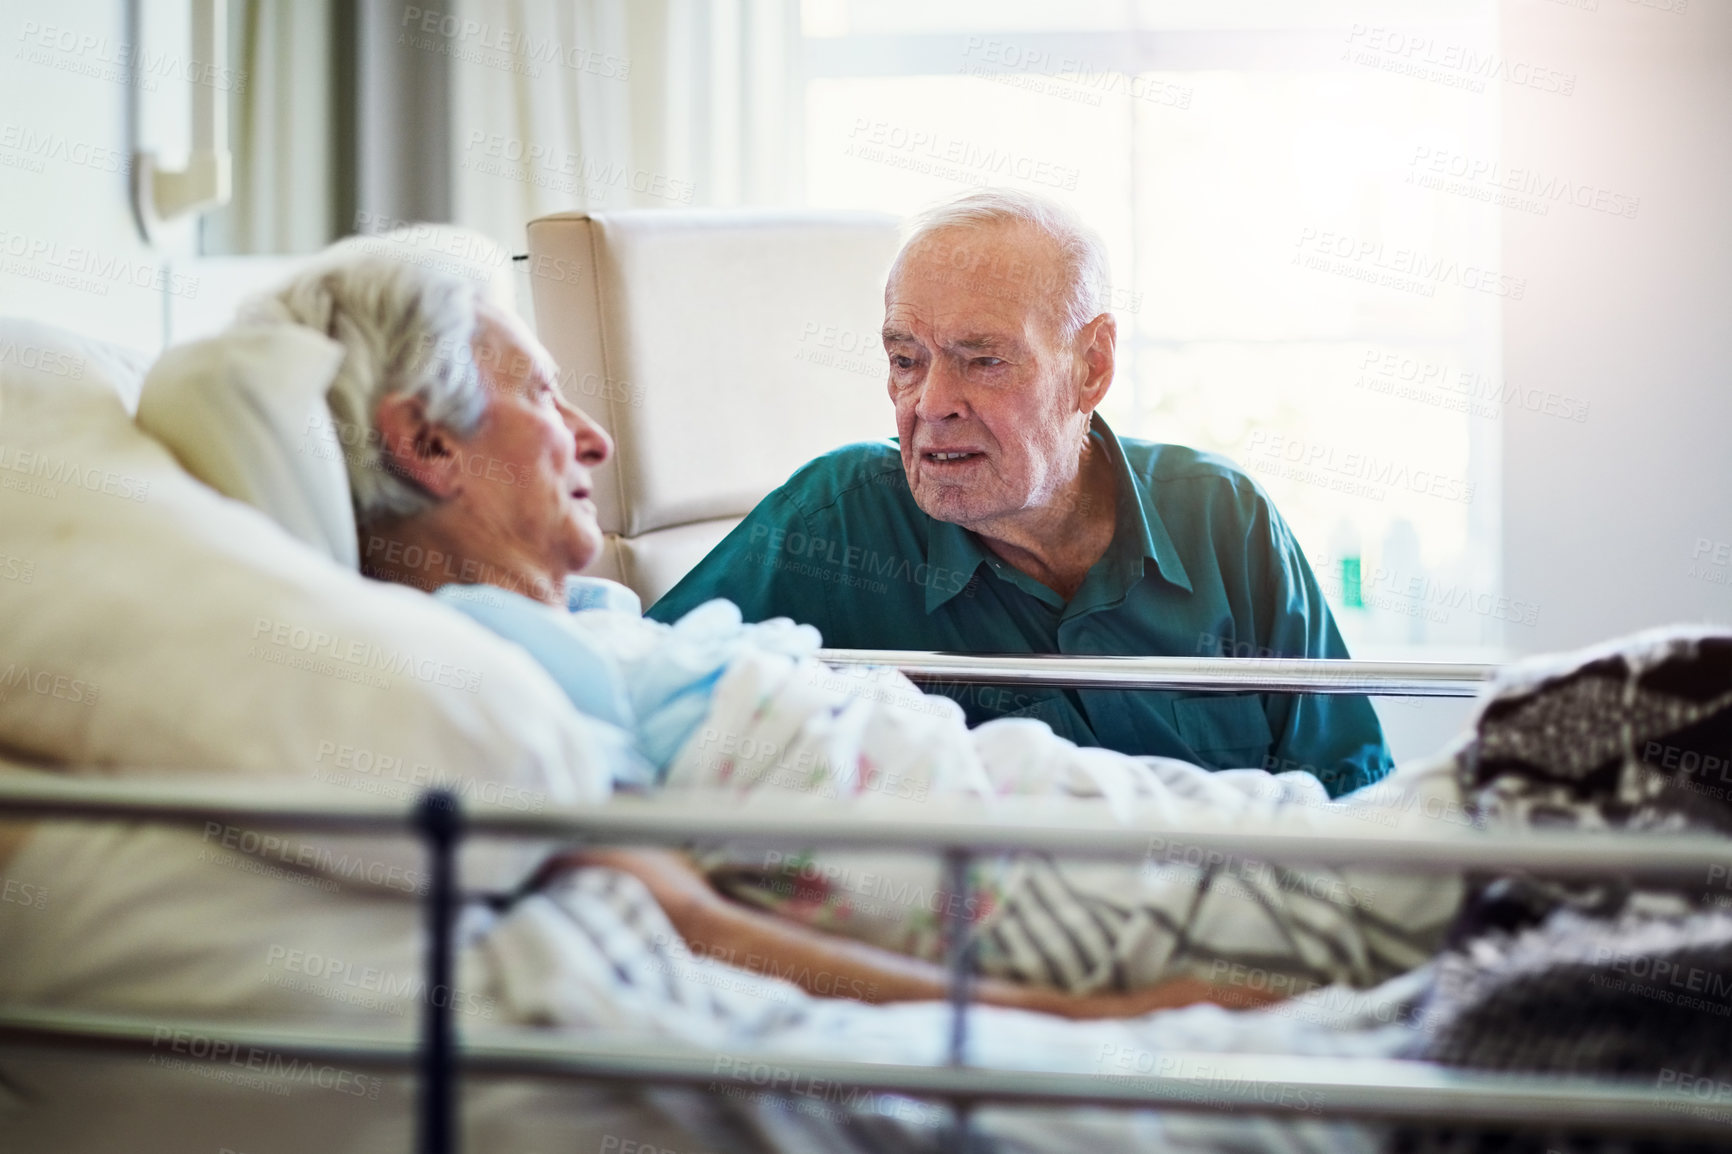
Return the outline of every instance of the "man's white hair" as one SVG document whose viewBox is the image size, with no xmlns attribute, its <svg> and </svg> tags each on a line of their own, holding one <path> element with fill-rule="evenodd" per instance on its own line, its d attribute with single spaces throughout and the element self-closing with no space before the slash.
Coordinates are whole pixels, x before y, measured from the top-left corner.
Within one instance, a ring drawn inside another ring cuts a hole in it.
<svg viewBox="0 0 1732 1154">
<path fill-rule="evenodd" d="M 1110 275 L 1105 246 L 1099 235 L 1066 206 L 1035 194 L 1009 189 L 987 189 L 973 192 L 929 210 L 917 218 L 898 255 L 897 265 L 917 243 L 934 234 L 955 229 L 983 230 L 1021 223 L 1032 227 L 1051 240 L 1060 252 L 1062 271 L 1058 288 L 1063 298 L 1057 302 L 1061 338 L 1068 341 L 1097 316 L 1106 311 Z"/>
<path fill-rule="evenodd" d="M 473 282 L 461 276 L 383 255 L 358 255 L 341 247 L 273 293 L 250 302 L 242 311 L 243 322 L 290 322 L 311 328 L 342 344 L 346 354 L 326 395 L 346 463 L 358 526 L 363 529 L 382 518 L 411 516 L 433 506 L 435 500 L 413 483 L 391 472 L 384 459 L 374 417 L 383 398 L 401 394 L 422 399 L 426 418 L 467 438 L 480 425 L 488 400 L 472 348 L 481 299 Z"/>
</svg>

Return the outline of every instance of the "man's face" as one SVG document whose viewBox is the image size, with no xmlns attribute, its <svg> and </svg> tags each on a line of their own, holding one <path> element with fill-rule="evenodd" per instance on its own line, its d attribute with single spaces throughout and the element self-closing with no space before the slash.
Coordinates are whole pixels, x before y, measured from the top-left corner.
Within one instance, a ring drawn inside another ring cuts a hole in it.
<svg viewBox="0 0 1732 1154">
<path fill-rule="evenodd" d="M 464 522 L 473 538 L 467 554 L 482 561 L 493 555 L 531 557 L 554 572 L 575 573 L 589 563 L 603 543 L 592 492 L 590 468 L 603 462 L 613 449 L 608 434 L 560 395 L 549 356 L 522 327 L 500 314 L 484 308 L 474 341 L 474 354 L 489 399 L 480 427 L 460 445 Z"/>
<path fill-rule="evenodd" d="M 1060 256 L 1052 242 L 1026 225 L 982 229 L 950 229 L 924 237 L 902 255 L 887 287 L 883 340 L 889 359 L 889 394 L 895 406 L 903 466 L 917 505 L 931 517 L 985 532 L 1023 511 L 1042 507 L 1075 476 L 1088 413 L 1078 410 L 1079 389 L 1089 370 L 1060 334 Z"/>
</svg>

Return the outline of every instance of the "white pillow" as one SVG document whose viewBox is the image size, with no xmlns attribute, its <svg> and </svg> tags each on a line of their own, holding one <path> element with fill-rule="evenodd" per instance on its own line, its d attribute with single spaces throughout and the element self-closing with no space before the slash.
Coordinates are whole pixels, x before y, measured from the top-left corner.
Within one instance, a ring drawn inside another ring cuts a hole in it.
<svg viewBox="0 0 1732 1154">
<path fill-rule="evenodd" d="M 69 394 L 98 397 L 106 395 L 118 399 L 128 414 L 137 408 L 142 379 L 150 357 L 139 350 L 87 337 L 59 328 L 23 318 L 0 317 L 0 381 L 15 381 L 21 403 L 28 404 L 28 397 L 44 396 L 56 402 Z"/>
<path fill-rule="evenodd" d="M 252 778 L 299 781 L 333 796 L 409 796 L 436 778 L 470 797 L 527 809 L 605 798 L 611 788 L 617 733 L 583 716 L 528 654 L 418 591 L 370 582 L 315 553 L 253 508 L 221 497 L 183 472 L 168 451 L 134 426 L 116 392 L 94 374 L 70 383 L 50 370 L 5 364 L 0 372 L 0 452 L 9 463 L 24 453 L 37 472 L 21 477 L 29 485 L 0 486 L 1 551 L 31 566 L 31 581 L 0 579 L 0 746 L 90 774 L 218 772 Z M 465 871 L 480 885 L 510 885 L 533 863 L 534 848 L 487 842 L 465 854 Z M 406 841 L 396 851 L 408 869 L 420 870 L 420 851 Z"/>
<path fill-rule="evenodd" d="M 152 366 L 144 382 L 136 419 L 139 426 L 171 449 L 188 471 L 222 494 L 257 507 L 299 539 L 350 568 L 358 568 L 357 532 L 343 455 L 324 396 L 346 353 L 340 344 L 308 328 L 288 323 L 236 326 L 215 337 L 171 348 Z"/>
</svg>

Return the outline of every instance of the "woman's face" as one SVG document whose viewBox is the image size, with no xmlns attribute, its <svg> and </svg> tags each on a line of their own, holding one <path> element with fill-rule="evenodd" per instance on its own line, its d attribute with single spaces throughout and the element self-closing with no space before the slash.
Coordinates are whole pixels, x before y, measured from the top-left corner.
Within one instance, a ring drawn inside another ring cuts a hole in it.
<svg viewBox="0 0 1732 1154">
<path fill-rule="evenodd" d="M 472 347 L 489 400 L 479 428 L 457 447 L 462 478 L 456 498 L 476 540 L 468 551 L 471 557 L 506 556 L 528 560 L 560 577 L 579 571 L 595 557 L 604 540 L 591 494 L 591 469 L 608 458 L 613 448 L 609 434 L 561 396 L 551 358 L 515 319 L 484 306 Z"/>
</svg>

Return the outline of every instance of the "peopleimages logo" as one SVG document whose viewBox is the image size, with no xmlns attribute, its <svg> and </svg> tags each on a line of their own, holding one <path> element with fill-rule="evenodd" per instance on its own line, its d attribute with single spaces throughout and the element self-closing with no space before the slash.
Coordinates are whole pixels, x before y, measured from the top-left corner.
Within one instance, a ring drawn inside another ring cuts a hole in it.
<svg viewBox="0 0 1732 1154">
<path fill-rule="evenodd" d="M 33 369 L 50 375 L 71 379 L 82 379 L 85 368 L 85 359 L 60 350 L 38 345 L 20 345 L 15 341 L 0 343 L 0 366 L 11 363 L 27 369 Z"/>
<path fill-rule="evenodd" d="M 1509 166 L 1499 160 L 1473 156 L 1451 150 L 1419 145 L 1410 161 L 1407 182 L 1438 190 L 1473 196 L 1504 206 L 1547 216 L 1551 203 L 1564 203 L 1575 207 L 1633 220 L 1639 212 L 1640 198 L 1541 171 L 1530 166 Z"/>
<path fill-rule="evenodd" d="M 1591 404 L 1586 400 L 1551 390 L 1530 386 L 1524 387 L 1472 369 L 1454 367 L 1440 362 L 1368 346 L 1363 356 L 1354 387 L 1495 420 L 1514 408 L 1580 423 L 1587 421 Z"/>
<path fill-rule="evenodd" d="M 1526 278 L 1508 275 L 1479 264 L 1434 256 L 1409 248 L 1387 248 L 1383 242 L 1305 226 L 1298 238 L 1292 264 L 1427 296 L 1433 295 L 1439 283 L 1510 300 L 1521 300 L 1525 296 Z"/>
<path fill-rule="evenodd" d="M 6 878 L 0 888 L 0 902 L 15 904 L 38 910 L 46 909 L 48 902 L 48 890 L 40 885 L 11 878 Z"/>
<path fill-rule="evenodd" d="M 882 554 L 875 550 L 793 530 L 758 525 L 754 527 L 748 539 L 751 544 L 761 544 L 767 555 L 785 555 L 813 562 L 821 562 L 835 572 L 856 572 L 867 577 L 905 581 L 947 593 L 959 593 L 965 589 L 971 574 L 900 556 Z"/>
<path fill-rule="evenodd" d="M 1475 493 L 1475 483 L 1437 471 L 1412 467 L 1400 461 L 1354 450 L 1346 450 L 1310 439 L 1264 430 L 1253 430 L 1246 449 L 1253 457 L 1250 468 L 1269 472 L 1271 465 L 1280 466 L 1279 474 L 1288 478 L 1316 483 L 1338 491 L 1382 501 L 1389 490 L 1405 490 L 1451 502 L 1472 503 Z"/>
<path fill-rule="evenodd" d="M 1194 90 L 1146 73 L 1130 73 L 1079 57 L 1069 56 L 993 38 L 972 35 L 967 38 L 961 73 L 1033 92 L 1099 107 L 1105 95 L 1123 95 L 1132 99 L 1179 109 L 1189 109 Z"/>
<path fill-rule="evenodd" d="M 206 821 L 202 841 L 265 863 L 272 863 L 304 871 L 314 871 L 325 876 L 413 894 L 425 894 L 428 883 L 426 874 L 387 861 L 336 852 L 327 847 L 213 821 Z M 203 850 L 199 860 L 214 860 L 210 850 Z"/>
<path fill-rule="evenodd" d="M 41 161 L 52 160 L 107 173 L 124 174 L 131 171 L 130 155 L 120 149 L 76 139 L 51 131 L 41 131 L 14 123 L 8 123 L 0 127 L 0 148 L 34 162 L 32 171 L 44 171 Z"/>
<path fill-rule="evenodd" d="M 1249 1077 L 1211 1062 L 1201 1061 L 1194 1055 L 1158 1053 L 1104 1042 L 1097 1053 L 1097 1072 L 1118 1083 L 1133 1085 L 1143 1084 L 1155 1093 L 1221 1109 L 1260 1104 L 1276 1106 L 1288 1112 L 1321 1114 L 1325 1104 L 1324 1095 L 1316 1088 L 1297 1087 L 1274 1081 Z"/>
<path fill-rule="evenodd" d="M 70 704 L 94 705 L 98 700 L 99 688 L 90 682 L 50 670 L 12 663 L 0 671 L 0 703 L 4 703 L 17 690 L 44 697 L 66 701 Z"/>
<path fill-rule="evenodd" d="M 563 148 L 475 129 L 467 136 L 463 166 L 488 175 L 501 176 L 554 188 L 625 189 L 667 201 L 688 204 L 694 199 L 695 184 L 646 169 L 634 168 Z M 535 177 L 549 178 L 545 184 Z"/>
<path fill-rule="evenodd" d="M 267 947 L 265 966 L 266 983 L 398 1014 L 407 1008 L 405 1001 L 422 1002 L 483 1018 L 493 1018 L 497 1008 L 495 997 L 441 984 L 430 988 L 419 972 L 398 974 L 376 966 L 273 943 Z"/>
<path fill-rule="evenodd" d="M 380 1077 L 362 1075 L 326 1064 L 290 1057 L 260 1048 L 182 1029 L 156 1027 L 148 1064 L 189 1071 L 234 1085 L 265 1090 L 286 1097 L 294 1085 L 302 1085 L 377 1101 L 383 1083 Z"/>
<path fill-rule="evenodd" d="M 1424 32 L 1355 23 L 1349 32 L 1342 60 L 1481 94 L 1489 80 L 1567 97 L 1573 94 L 1577 75 L 1522 60 L 1512 59 L 1497 52 L 1459 43 L 1443 42 Z"/>
<path fill-rule="evenodd" d="M 999 147 L 987 147 L 973 141 L 937 132 L 859 116 L 854 122 L 844 154 L 965 183 L 984 183 L 988 177 L 1013 178 L 1049 187 L 1076 190 L 1081 170 Z"/>
<path fill-rule="evenodd" d="M 68 278 L 68 286 L 106 296 L 109 286 L 119 284 L 190 299 L 198 297 L 199 280 L 150 261 L 141 262 L 79 245 L 63 245 L 57 240 L 0 229 L 0 254 L 7 258 L 6 271 L 27 276 L 34 270 L 39 274 L 36 279 Z"/>
<path fill-rule="evenodd" d="M 608 79 L 627 80 L 630 74 L 630 62 L 627 58 L 578 45 L 569 45 L 555 39 L 480 20 L 460 17 L 453 13 L 406 5 L 399 26 L 404 32 L 440 37 L 456 49 L 466 48 L 503 54 L 520 66 L 518 70 L 532 76 L 540 76 L 539 65 L 550 64 Z M 485 63 L 485 58 L 454 54 L 456 58 Z"/>
<path fill-rule="evenodd" d="M 257 618 L 251 635 L 255 641 L 264 642 L 281 653 L 290 653 L 309 659 L 321 658 L 363 671 L 372 671 L 410 677 L 426 683 L 478 692 L 482 681 L 482 672 L 357 639 L 347 639 L 324 631 L 266 618 Z"/>
<path fill-rule="evenodd" d="M 313 776 L 317 781 L 404 800 L 428 788 L 450 790 L 464 800 L 475 799 L 484 803 L 527 812 L 540 812 L 546 807 L 545 795 L 510 783 L 444 770 L 423 762 L 411 762 L 400 756 L 381 753 L 362 747 L 322 739 L 315 752 Z"/>
<path fill-rule="evenodd" d="M 894 1118 L 907 1124 L 937 1126 L 949 1121 L 949 1110 L 888 1093 L 881 1093 L 804 1074 L 750 1057 L 741 1059 L 725 1055 L 716 1057 L 708 1089 L 709 1093 L 738 1098 L 774 1097 L 792 1111 L 843 1121 L 858 1121 L 861 1115 L 874 1114 Z"/>
<path fill-rule="evenodd" d="M 153 92 L 160 80 L 182 81 L 238 94 L 246 92 L 247 73 L 162 50 L 153 50 L 130 42 L 65 27 L 24 20 L 18 38 L 23 44 L 15 58 L 65 71 L 121 83 L 129 83 Z"/>
<path fill-rule="evenodd" d="M 150 482 L 102 467 L 83 465 L 75 461 L 0 443 L 0 479 L 0 487 L 15 489 L 51 499 L 58 495 L 58 486 L 142 502 L 148 498 Z"/>
</svg>

